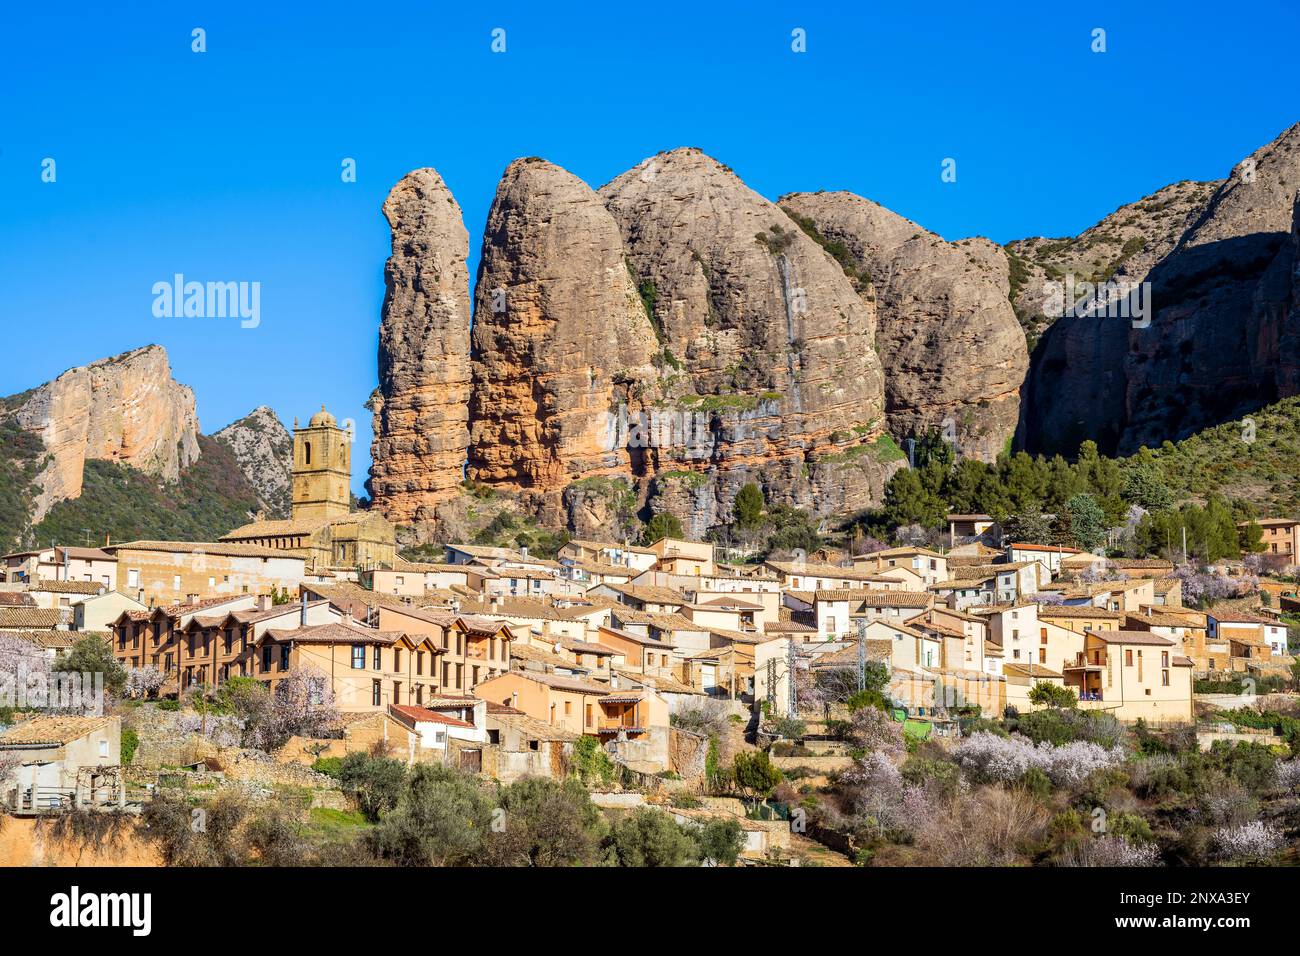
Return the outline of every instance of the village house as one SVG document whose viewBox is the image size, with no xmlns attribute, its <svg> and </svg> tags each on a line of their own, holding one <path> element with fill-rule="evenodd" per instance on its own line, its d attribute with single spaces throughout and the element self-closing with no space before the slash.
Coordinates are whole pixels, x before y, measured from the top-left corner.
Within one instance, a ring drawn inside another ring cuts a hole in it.
<svg viewBox="0 0 1300 956">
<path fill-rule="evenodd" d="M 274 605 L 264 595 L 253 608 L 193 614 L 177 631 L 175 650 L 177 657 L 176 673 L 181 692 L 195 684 L 214 689 L 234 676 L 252 676 L 256 665 L 254 649 L 268 630 L 309 627 L 342 621 L 343 616 L 325 601 L 293 603 Z"/>
<path fill-rule="evenodd" d="M 250 594 L 226 597 L 218 597 L 143 610 L 125 610 L 111 625 L 113 653 L 120 664 L 129 669 L 152 666 L 168 674 L 178 675 L 178 642 L 181 634 L 196 614 L 214 615 L 259 607 L 259 597 Z M 270 607 L 269 599 L 262 595 L 261 605 Z"/>
<path fill-rule="evenodd" d="M 1001 529 L 997 521 L 987 514 L 950 514 L 945 517 L 948 526 L 949 548 L 954 547 L 959 543 L 968 543 L 975 541 L 991 546 L 1000 545 Z"/>
<path fill-rule="evenodd" d="M 29 584 L 27 589 L 36 607 L 57 608 L 64 611 L 64 621 L 70 623 L 74 617 L 73 606 L 78 602 L 88 597 L 97 596 L 108 593 L 106 586 L 97 582 L 68 581 L 58 580 L 38 580 Z"/>
<path fill-rule="evenodd" d="M 841 566 L 804 561 L 777 561 L 769 560 L 764 562 L 763 567 L 777 578 L 783 591 L 808 591 L 839 589 L 864 589 L 870 586 L 881 589 L 904 590 L 903 585 L 896 580 L 881 577 L 877 570 Z"/>
<path fill-rule="evenodd" d="M 305 558 L 292 552 L 247 544 L 215 542 L 135 541 L 104 547 L 118 562 L 118 579 L 121 590 L 149 606 L 184 601 L 192 603 L 202 598 L 280 593 L 296 595 L 304 574 Z"/>
<path fill-rule="evenodd" d="M 1122 629 L 1134 631 L 1147 631 L 1172 640 L 1178 645 L 1180 655 L 1191 658 L 1198 670 L 1215 669 L 1207 645 L 1207 635 L 1208 623 L 1206 614 L 1181 608 L 1167 608 L 1157 605 L 1147 605 L 1140 608 L 1138 612 L 1125 614 Z M 1215 662 L 1219 669 L 1227 669 L 1229 665 L 1226 653 Z"/>
<path fill-rule="evenodd" d="M 44 581 L 84 582 L 102 585 L 107 591 L 117 588 L 117 561 L 112 555 L 99 548 L 64 546 L 52 546 L 42 549 L 16 552 L 0 557 L 1 580 L 13 583 L 34 583 Z"/>
<path fill-rule="evenodd" d="M 386 630 L 397 630 L 428 639 L 438 654 L 436 675 L 434 671 L 434 661 L 430 661 L 430 681 L 442 695 L 469 695 L 482 682 L 510 670 L 514 631 L 508 622 L 477 615 L 407 607 L 380 605 L 377 614 L 378 628 Z"/>
<path fill-rule="evenodd" d="M 1234 663 L 1233 669 L 1244 670 L 1248 668 L 1247 662 L 1269 661 L 1275 656 L 1281 657 L 1287 654 L 1287 624 L 1249 612 L 1225 607 L 1212 607 L 1207 613 L 1207 642 L 1229 642 L 1231 646 L 1231 657 L 1239 659 L 1240 663 Z"/>
<path fill-rule="evenodd" d="M 124 801 L 120 771 L 121 718 L 117 716 L 80 716 L 60 715 L 35 715 L 0 732 L 0 768 L 13 764 L 8 771 L 0 769 L 0 804 L 16 811 L 115 803 L 121 805 Z"/>
<path fill-rule="evenodd" d="M 1038 615 L 1040 619 L 1081 634 L 1099 630 L 1119 630 L 1127 615 L 1123 612 L 1088 604 L 1069 605 L 1062 604 L 1043 603 L 1039 606 Z"/>
<path fill-rule="evenodd" d="M 712 544 L 665 537 L 651 544 L 649 548 L 656 558 L 655 568 L 666 573 L 696 577 L 713 575 L 716 571 L 714 559 L 714 548 Z"/>
<path fill-rule="evenodd" d="M 297 672 L 309 672 L 328 681 L 340 712 L 384 711 L 392 704 L 417 704 L 440 693 L 434 661 L 441 652 L 427 637 L 361 626 L 345 617 L 342 621 L 289 629 L 268 629 L 254 644 L 254 669 L 248 676 L 266 682 L 273 691 L 279 682 Z"/>
<path fill-rule="evenodd" d="M 1193 660 L 1179 653 L 1179 646 L 1173 640 L 1145 631 L 1097 631 L 1087 636 L 1085 653 L 1066 670 L 1069 685 L 1086 692 L 1088 700 L 1096 700 L 1095 706 L 1127 722 L 1143 719 L 1150 723 L 1190 723 L 1193 718 Z"/>
<path fill-rule="evenodd" d="M 611 598 L 634 609 L 648 613 L 667 614 L 678 612 L 690 602 L 683 592 L 673 589 L 659 586 L 603 584 L 592 588 L 587 593 L 591 595 Z"/>
<path fill-rule="evenodd" d="M 1040 606 L 1033 602 L 1023 602 L 1009 606 L 992 608 L 987 614 L 990 640 L 1002 649 L 1004 656 L 1004 673 L 1007 665 L 1031 663 L 1037 667 L 1043 667 L 1059 673 L 1066 661 L 1074 661 L 1085 648 L 1085 635 L 1054 623 L 1052 619 L 1042 616 Z"/>
<path fill-rule="evenodd" d="M 627 668 L 644 674 L 671 675 L 674 669 L 674 645 L 642 633 L 603 625 L 598 631 L 597 643 L 611 649 L 624 658 Z"/>
<path fill-rule="evenodd" d="M 1261 542 L 1264 548 L 1264 553 L 1277 560 L 1279 564 L 1287 565 L 1298 564 L 1297 555 L 1300 555 L 1300 520 L 1285 518 L 1264 518 L 1249 522 L 1238 522 L 1238 528 L 1244 528 L 1253 523 L 1259 526 L 1262 531 Z"/>
<path fill-rule="evenodd" d="M 569 775 L 573 746 L 581 735 L 533 718 L 516 709 L 488 701 L 486 711 L 488 745 L 484 751 L 484 770 L 505 785 L 523 776 L 540 776 L 560 780 Z"/>
<path fill-rule="evenodd" d="M 567 561 L 588 563 L 628 569 L 633 575 L 653 567 L 658 561 L 658 553 L 649 548 L 609 542 L 602 542 L 580 539 L 572 539 L 559 549 L 556 557 L 563 563 Z"/>
<path fill-rule="evenodd" d="M 504 705 L 553 727 L 557 727 L 574 734 L 596 734 L 601 712 L 597 701 L 611 693 L 609 685 L 552 674 L 513 671 L 491 677 L 475 688 L 475 695 L 489 702 Z"/>
<path fill-rule="evenodd" d="M 449 748 L 449 742 L 459 741 L 468 745 L 483 744 L 487 739 L 486 701 L 474 698 L 465 698 L 463 705 L 448 707 L 445 700 L 442 707 L 432 706 L 436 700 L 425 706 L 411 705 L 390 705 L 388 711 L 394 718 L 419 734 L 421 748 L 444 756 Z M 458 713 L 447 713 L 454 708 Z"/>
<path fill-rule="evenodd" d="M 71 627 L 76 631 L 109 631 L 116 620 L 126 611 L 147 611 L 146 605 L 119 591 L 108 591 L 101 594 L 83 596 L 73 603 Z"/>
<path fill-rule="evenodd" d="M 362 572 L 360 576 L 362 586 L 378 593 L 401 596 L 422 597 L 428 591 L 461 588 L 476 592 L 482 592 L 486 580 L 496 578 L 495 572 L 483 567 L 471 565 L 455 565 L 439 563 L 418 563 L 397 559 L 388 567 L 375 568 Z"/>
<path fill-rule="evenodd" d="M 1068 557 L 1086 554 L 1078 549 L 1059 545 L 1042 545 L 1026 543 L 1010 543 L 1006 545 L 1007 562 L 1015 563 L 1029 561 L 1039 561 L 1051 575 L 1060 573 L 1063 560 Z"/>
<path fill-rule="evenodd" d="M 0 632 L 36 630 L 50 631 L 67 629 L 65 612 L 58 608 L 44 608 L 28 605 L 7 605 L 0 605 Z"/>
<path fill-rule="evenodd" d="M 907 582 L 912 590 L 920 590 L 930 585 L 940 583 L 948 578 L 948 562 L 946 557 L 938 552 L 922 547 L 898 547 L 852 557 L 852 565 L 857 569 L 884 573 L 892 569 L 903 569 L 913 573 Z"/>
</svg>

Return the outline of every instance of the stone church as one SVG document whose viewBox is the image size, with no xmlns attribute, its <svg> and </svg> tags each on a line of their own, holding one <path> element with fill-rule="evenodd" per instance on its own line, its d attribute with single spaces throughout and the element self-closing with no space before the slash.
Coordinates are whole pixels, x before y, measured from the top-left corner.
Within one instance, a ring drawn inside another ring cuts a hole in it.
<svg viewBox="0 0 1300 956">
<path fill-rule="evenodd" d="M 292 516 L 286 520 L 257 520 L 223 535 L 220 541 L 256 545 L 299 553 L 306 558 L 308 569 L 319 571 L 329 568 L 366 569 L 392 565 L 396 557 L 395 527 L 379 512 L 352 510 L 350 493 L 352 432 L 341 428 L 323 405 L 303 429 L 294 420 L 292 478 Z"/>
</svg>

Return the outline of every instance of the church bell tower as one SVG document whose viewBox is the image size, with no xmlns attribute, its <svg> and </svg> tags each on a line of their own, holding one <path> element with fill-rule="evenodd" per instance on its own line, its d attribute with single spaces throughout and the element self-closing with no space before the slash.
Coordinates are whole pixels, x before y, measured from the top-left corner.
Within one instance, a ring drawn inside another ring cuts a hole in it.
<svg viewBox="0 0 1300 956">
<path fill-rule="evenodd" d="M 322 405 L 321 411 L 313 416 L 305 428 L 300 428 L 295 418 L 292 478 L 292 519 L 328 519 L 347 515 L 350 511 L 351 451 L 352 433 L 338 426 L 335 419 Z"/>
</svg>

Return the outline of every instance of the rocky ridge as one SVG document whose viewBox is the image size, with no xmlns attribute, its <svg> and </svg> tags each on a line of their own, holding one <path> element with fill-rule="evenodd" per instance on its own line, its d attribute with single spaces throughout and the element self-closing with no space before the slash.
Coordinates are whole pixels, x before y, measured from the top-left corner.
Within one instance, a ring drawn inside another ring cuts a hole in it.
<svg viewBox="0 0 1300 956">
<path fill-rule="evenodd" d="M 193 391 L 173 380 L 167 354 L 161 346 L 151 345 L 69 370 L 25 396 L 10 412 L 19 428 L 39 439 L 47 455 L 35 482 L 39 490 L 33 505 L 32 522 L 39 521 L 55 503 L 80 496 L 84 466 L 87 459 L 100 459 L 127 465 L 170 482 L 199 457 L 199 427 Z"/>
<path fill-rule="evenodd" d="M 271 408 L 260 405 L 246 416 L 226 426 L 212 436 L 230 448 L 241 471 L 256 491 L 265 508 L 268 517 L 287 518 L 291 510 L 291 478 L 293 443 L 292 437 Z"/>
</svg>

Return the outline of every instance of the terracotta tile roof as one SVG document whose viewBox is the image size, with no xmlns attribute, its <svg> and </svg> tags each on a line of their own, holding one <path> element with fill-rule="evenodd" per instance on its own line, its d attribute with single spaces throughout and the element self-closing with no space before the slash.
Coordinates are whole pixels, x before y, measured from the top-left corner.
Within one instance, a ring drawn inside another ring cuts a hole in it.
<svg viewBox="0 0 1300 956">
<path fill-rule="evenodd" d="M 858 641 L 854 641 L 842 649 L 815 658 L 811 666 L 815 668 L 832 667 L 854 667 L 858 661 Z M 889 663 L 892 651 L 892 642 L 887 640 L 866 639 L 865 644 L 865 654 L 867 662 Z"/>
<path fill-rule="evenodd" d="M 845 580 L 872 580 L 878 578 L 879 569 L 866 569 L 816 562 L 802 562 L 774 561 L 768 560 L 764 564 L 775 569 L 785 576 L 807 576 L 817 578 L 837 578 Z"/>
<path fill-rule="evenodd" d="M 603 696 L 610 692 L 609 686 L 566 676 L 528 671 L 511 671 L 512 675 L 542 684 L 553 689 L 586 694 L 591 694 Z"/>
<path fill-rule="evenodd" d="M 1146 569 L 1172 571 L 1174 567 L 1172 562 L 1162 559 L 1139 559 L 1115 558 L 1108 561 L 1112 566 L 1119 569 Z"/>
<path fill-rule="evenodd" d="M 682 592 L 666 587 L 647 585 L 617 584 L 606 584 L 604 586 L 637 602 L 644 603 L 683 606 L 690 603 Z"/>
<path fill-rule="evenodd" d="M 1017 663 L 1003 663 L 1003 673 L 1014 676 L 1037 678 L 1051 678 L 1058 679 L 1063 678 L 1063 674 L 1038 664 L 1028 665 Z"/>
<path fill-rule="evenodd" d="M 78 640 L 88 636 L 95 636 L 108 637 L 101 632 L 84 632 L 62 631 L 7 631 L 3 633 L 7 636 L 16 637 L 42 649 L 53 649 L 57 650 L 68 649 L 74 646 Z"/>
<path fill-rule="evenodd" d="M 1124 612 L 1114 611 L 1089 605 L 1065 605 L 1041 604 L 1038 613 L 1039 617 L 1076 618 L 1102 619 L 1120 621 L 1124 616 Z"/>
<path fill-rule="evenodd" d="M 750 610 L 763 610 L 763 605 L 737 599 L 719 598 L 699 603 L 692 606 L 701 609 L 712 609 L 716 608 Z"/>
<path fill-rule="evenodd" d="M 853 600 L 860 599 L 858 611 L 863 607 L 878 607 L 923 608 L 931 606 L 933 602 L 933 595 L 926 592 L 886 591 L 876 592 L 859 592 Z"/>
<path fill-rule="evenodd" d="M 26 607 L 35 607 L 36 603 L 30 594 L 25 592 L 9 591 L 0 591 L 0 606 L 11 607 L 19 606 Z"/>
<path fill-rule="evenodd" d="M 1169 647 L 1177 645 L 1175 641 L 1147 631 L 1119 630 L 1102 630 L 1091 632 L 1091 635 L 1107 643 Z"/>
<path fill-rule="evenodd" d="M 672 650 L 676 645 L 672 643 L 618 628 L 607 626 L 600 626 L 599 633 L 609 633 L 642 646 L 659 647 Z"/>
<path fill-rule="evenodd" d="M 51 580 L 36 580 L 30 586 L 30 590 L 36 592 L 93 595 L 98 595 L 109 590 L 108 585 L 98 582 Z"/>
<path fill-rule="evenodd" d="M 578 740 L 581 735 L 540 721 L 512 708 L 495 705 L 498 709 L 494 710 L 490 702 L 488 716 L 500 725 L 515 729 L 525 736 L 547 741 L 571 742 Z"/>
<path fill-rule="evenodd" d="M 63 745 L 80 738 L 105 726 L 111 718 L 102 716 L 96 717 L 61 715 L 40 715 L 22 722 L 0 733 L 0 748 L 15 745 L 55 744 Z"/>
<path fill-rule="evenodd" d="M 144 551 L 191 554 L 199 552 L 216 556 L 279 558 L 302 560 L 301 556 L 290 551 L 245 544 L 221 542 L 188 542 L 141 540 L 111 545 L 105 548 L 116 556 L 125 551 Z"/>
<path fill-rule="evenodd" d="M 399 631 L 383 631 L 344 622 L 336 622 L 302 628 L 286 629 L 268 629 L 258 643 L 265 641 L 283 642 L 288 641 L 310 644 L 377 644 L 383 646 L 388 646 L 402 639 L 405 635 Z"/>
<path fill-rule="evenodd" d="M 1084 554 L 1085 552 L 1071 547 L 1051 545 L 1043 545 L 1027 543 L 1012 543 L 1007 546 L 1014 550 L 1049 553 L 1059 553 L 1063 555 L 1075 555 Z"/>
<path fill-rule="evenodd" d="M 408 705 L 389 705 L 389 711 L 400 720 L 413 726 L 416 722 L 428 722 L 473 729 L 475 724 L 456 718 L 450 717 L 424 707 Z"/>
<path fill-rule="evenodd" d="M 866 588 L 835 588 L 831 589 L 819 589 L 813 592 L 802 592 L 813 594 L 813 601 L 846 601 L 858 599 L 868 600 L 878 595 L 890 593 L 909 593 L 907 592 L 889 592 L 882 590 Z"/>
<path fill-rule="evenodd" d="M 63 616 L 62 610 L 58 608 L 48 608 L 21 606 L 0 606 L 0 630 L 31 629 L 53 629 L 61 623 Z"/>
</svg>

